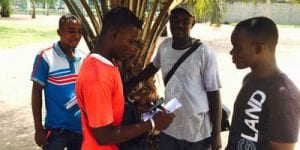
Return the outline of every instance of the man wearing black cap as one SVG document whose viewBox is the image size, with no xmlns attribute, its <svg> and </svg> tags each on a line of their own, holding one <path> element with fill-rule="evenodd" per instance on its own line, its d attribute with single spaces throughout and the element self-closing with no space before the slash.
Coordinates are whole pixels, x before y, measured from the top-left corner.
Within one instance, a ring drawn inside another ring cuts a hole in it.
<svg viewBox="0 0 300 150">
<path fill-rule="evenodd" d="M 182 106 L 174 112 L 175 116 L 176 116 L 170 126 L 160 134 L 159 142 L 159 150 L 200 150 L 212 148 L 213 149 L 219 149 L 221 146 L 220 132 L 221 128 L 220 124 L 221 120 L 221 106 L 219 89 L 221 86 L 218 73 L 216 58 L 213 50 L 205 44 L 203 42 L 194 52 L 183 61 L 165 86 L 165 99 L 170 100 L 174 98 L 178 99 Z M 190 49 L 197 40 L 189 36 L 191 31 L 191 30 L 195 23 L 195 12 L 193 7 L 188 4 L 179 4 L 171 11 L 170 18 L 170 27 L 172 35 L 172 38 L 168 38 L 160 44 L 157 54 L 152 63 L 151 63 L 135 78 L 126 83 L 127 89 L 138 83 L 138 82 L 148 78 L 156 73 L 160 68 L 164 79 L 172 67 L 183 54 Z"/>
</svg>

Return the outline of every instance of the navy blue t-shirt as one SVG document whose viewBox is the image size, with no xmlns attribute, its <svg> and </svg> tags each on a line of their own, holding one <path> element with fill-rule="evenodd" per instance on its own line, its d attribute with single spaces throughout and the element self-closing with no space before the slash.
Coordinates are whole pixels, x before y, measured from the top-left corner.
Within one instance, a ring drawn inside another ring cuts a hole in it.
<svg viewBox="0 0 300 150">
<path fill-rule="evenodd" d="M 293 143 L 297 142 L 299 127 L 299 122 L 300 96 L 299 91 L 293 83 L 285 74 L 281 73 L 269 78 L 258 78 L 250 73 L 244 79 L 243 85 L 235 101 L 231 128 L 230 130 L 228 144 L 226 150 L 268 150 L 270 145 L 269 141 Z"/>
</svg>

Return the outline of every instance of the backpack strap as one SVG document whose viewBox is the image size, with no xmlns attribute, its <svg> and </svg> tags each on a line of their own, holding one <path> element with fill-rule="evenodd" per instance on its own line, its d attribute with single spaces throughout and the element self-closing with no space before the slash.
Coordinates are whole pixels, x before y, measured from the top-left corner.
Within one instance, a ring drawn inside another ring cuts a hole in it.
<svg viewBox="0 0 300 150">
<path fill-rule="evenodd" d="M 184 60 L 191 54 L 202 44 L 199 39 L 197 39 L 190 48 L 190 49 L 185 52 L 178 60 L 171 69 L 168 73 L 164 79 L 164 83 L 166 86 L 168 82 L 177 69 Z"/>
</svg>

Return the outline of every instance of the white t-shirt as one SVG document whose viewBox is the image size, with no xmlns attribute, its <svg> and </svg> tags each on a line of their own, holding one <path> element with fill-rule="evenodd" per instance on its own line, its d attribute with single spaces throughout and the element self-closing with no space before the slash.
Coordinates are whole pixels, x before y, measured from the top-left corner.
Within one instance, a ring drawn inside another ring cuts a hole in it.
<svg viewBox="0 0 300 150">
<path fill-rule="evenodd" d="M 183 139 L 193 143 L 204 139 L 211 136 L 210 135 L 212 127 L 210 122 L 209 113 L 209 106 L 206 92 L 219 90 L 221 86 L 218 71 L 216 58 L 213 50 L 203 43 L 195 51 L 183 61 L 170 79 L 165 88 L 165 96 L 166 100 L 170 100 L 175 97 L 176 97 L 183 106 L 174 112 L 176 117 L 171 125 L 163 132 L 177 139 Z M 158 49 L 158 51 L 153 61 L 154 66 L 161 69 L 162 74 L 164 79 L 166 75 L 177 61 L 189 48 L 182 50 L 177 50 L 172 48 L 172 38 L 168 38 L 161 43 Z"/>
</svg>

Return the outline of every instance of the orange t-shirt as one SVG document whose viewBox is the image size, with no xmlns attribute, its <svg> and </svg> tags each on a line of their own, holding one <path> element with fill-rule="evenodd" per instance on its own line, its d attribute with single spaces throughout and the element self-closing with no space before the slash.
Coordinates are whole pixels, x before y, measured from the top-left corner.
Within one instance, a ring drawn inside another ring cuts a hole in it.
<svg viewBox="0 0 300 150">
<path fill-rule="evenodd" d="M 96 54 L 90 54 L 86 59 L 82 65 L 80 72 L 77 78 L 76 89 L 76 93 L 79 106 L 81 110 L 81 119 L 83 131 L 83 137 L 82 150 L 118 150 L 117 145 L 98 145 L 95 139 L 91 130 L 92 128 L 96 128 L 104 126 L 111 124 L 117 126 L 121 124 L 124 110 L 124 99 L 122 82 L 118 68 L 114 66 L 111 62 L 100 55 Z"/>
</svg>

